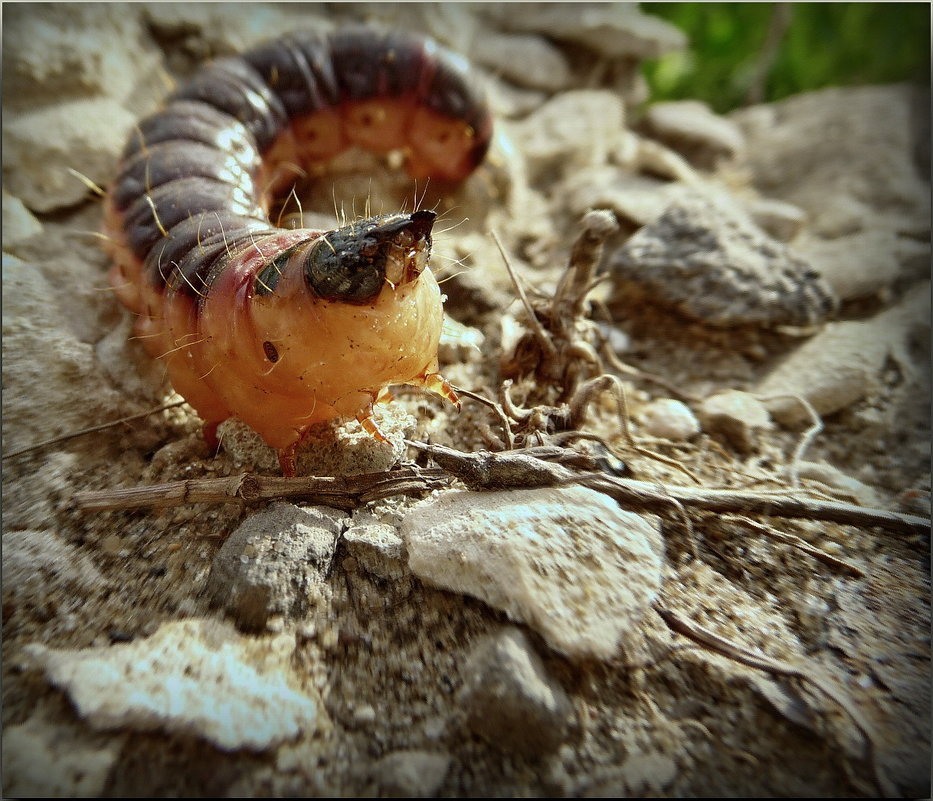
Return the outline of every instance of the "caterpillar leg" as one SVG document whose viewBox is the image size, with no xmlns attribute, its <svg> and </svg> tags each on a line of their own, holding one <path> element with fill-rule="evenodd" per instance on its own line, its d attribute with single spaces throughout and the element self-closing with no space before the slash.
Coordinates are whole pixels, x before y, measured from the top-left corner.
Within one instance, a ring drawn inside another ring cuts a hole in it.
<svg viewBox="0 0 933 801">
<path fill-rule="evenodd" d="M 373 419 L 371 409 L 370 411 L 358 414 L 356 417 L 362 428 L 379 441 L 384 442 L 389 442 L 388 438 L 385 436 Z"/>
<path fill-rule="evenodd" d="M 461 402 L 448 381 L 438 372 L 433 372 L 429 373 L 425 373 L 418 379 L 426 389 L 446 399 L 456 407 L 459 412 L 461 409 Z"/>
<path fill-rule="evenodd" d="M 280 468 L 283 477 L 290 478 L 297 476 L 296 454 L 300 439 L 293 444 L 278 450 L 278 456 Z"/>
</svg>

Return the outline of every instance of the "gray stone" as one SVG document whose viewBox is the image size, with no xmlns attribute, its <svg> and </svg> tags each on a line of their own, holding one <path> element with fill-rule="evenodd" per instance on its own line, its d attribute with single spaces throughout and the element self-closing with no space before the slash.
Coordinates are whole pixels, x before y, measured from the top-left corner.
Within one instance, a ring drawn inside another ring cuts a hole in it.
<svg viewBox="0 0 933 801">
<path fill-rule="evenodd" d="M 5 115 L 3 122 L 3 179 L 8 189 L 34 211 L 49 212 L 76 204 L 88 196 L 88 187 L 69 170 L 76 170 L 99 185 L 104 186 L 113 175 L 118 156 L 136 120 L 134 115 L 110 98 L 89 98 L 43 107 L 31 111 Z"/>
<path fill-rule="evenodd" d="M 604 495 L 581 487 L 487 492 L 450 492 L 415 506 L 403 520 L 402 533 L 408 549 L 410 569 L 420 578 L 446 589 L 472 595 L 537 630 L 552 648 L 572 657 L 613 658 L 626 631 L 637 626 L 660 587 L 663 548 L 657 518 L 625 512 Z"/>
<path fill-rule="evenodd" d="M 469 51 L 471 60 L 490 69 L 494 73 L 521 86 L 552 91 L 560 90 L 567 86 L 571 78 L 570 69 L 561 51 L 542 37 L 529 34 L 504 34 L 493 31 L 486 31 L 473 42 Z"/>
<path fill-rule="evenodd" d="M 356 419 L 338 420 L 317 425 L 305 435 L 296 453 L 297 475 L 334 476 L 381 472 L 389 469 L 401 459 L 406 449 L 404 438 L 410 434 L 417 422 L 401 403 L 377 404 L 373 410 L 373 420 L 387 439 L 381 441 L 364 429 Z M 278 474 L 280 470 L 277 451 L 267 445 L 253 429 L 234 417 L 222 423 L 218 430 L 223 448 L 230 456 L 236 465 Z"/>
<path fill-rule="evenodd" d="M 437 795 L 451 765 L 451 756 L 445 753 L 417 750 L 402 750 L 389 753 L 373 765 L 369 776 L 380 796 L 395 798 L 432 797 Z"/>
<path fill-rule="evenodd" d="M 48 797 L 52 798 L 101 797 L 110 771 L 120 752 L 120 739 L 102 746 L 76 740 L 67 729 L 33 716 L 22 724 L 7 726 L 3 732 L 3 792 L 5 797 Z"/>
<path fill-rule="evenodd" d="M 2 195 L 2 220 L 3 240 L 2 245 L 4 253 L 17 254 L 20 248 L 42 233 L 43 226 L 29 211 L 19 199 L 3 190 Z"/>
<path fill-rule="evenodd" d="M 917 97 L 914 87 L 903 85 L 833 88 L 798 95 L 776 103 L 745 108 L 729 116 L 743 129 L 747 142 L 747 159 L 756 187 L 765 195 L 793 203 L 808 212 L 813 232 L 828 238 L 877 227 L 880 221 L 901 233 L 930 236 L 930 187 L 927 174 L 919 173 L 914 158 L 916 142 L 920 136 L 930 137 L 918 129 L 915 108 Z"/>
<path fill-rule="evenodd" d="M 574 90 L 558 94 L 521 122 L 512 124 L 509 130 L 514 139 L 521 142 L 521 148 L 532 174 L 539 174 L 549 169 L 559 168 L 568 173 L 568 167 L 578 168 L 606 163 L 624 123 L 624 110 L 620 98 L 612 92 L 605 90 Z"/>
<path fill-rule="evenodd" d="M 799 250 L 819 271 L 842 300 L 872 296 L 902 280 L 919 280 L 930 273 L 930 243 L 899 235 L 894 230 L 885 227 L 872 229 L 830 239 L 811 237 L 798 243 Z"/>
<path fill-rule="evenodd" d="M 760 198 L 747 203 L 747 209 L 754 222 L 768 234 L 779 241 L 784 242 L 789 242 L 796 238 L 806 223 L 807 215 L 803 210 L 789 203 L 768 198 Z"/>
<path fill-rule="evenodd" d="M 135 8 L 86 3 L 82 4 L 24 4 L 8 8 L 4 14 L 4 45 L 3 52 L 4 106 L 35 108 L 37 104 L 97 95 L 107 95 L 121 101 L 139 94 L 139 83 L 151 78 L 160 65 L 161 51 L 146 34 Z"/>
<path fill-rule="evenodd" d="M 623 57 L 633 59 L 654 58 L 685 47 L 686 38 L 682 31 L 664 20 L 642 13 L 635 4 L 588 2 L 566 4 L 534 2 L 517 4 L 486 4 L 481 7 L 480 12 L 509 29 L 541 33 L 559 41 L 570 41 L 584 46 L 610 58 Z"/>
<path fill-rule="evenodd" d="M 468 728 L 497 748 L 532 756 L 555 750 L 562 742 L 573 717 L 573 704 L 563 689 L 547 672 L 524 632 L 513 627 L 507 627 L 480 642 L 473 650 L 464 669 L 466 679 L 458 699 L 465 713 Z"/>
<path fill-rule="evenodd" d="M 343 540 L 349 553 L 365 571 L 379 578 L 394 580 L 401 578 L 408 572 L 406 554 L 403 540 L 394 526 L 380 523 L 352 524 L 343 535 Z"/>
<path fill-rule="evenodd" d="M 698 413 L 704 429 L 707 433 L 721 436 L 741 453 L 749 453 L 757 449 L 759 433 L 772 427 L 770 415 L 764 404 L 749 393 L 733 390 L 727 390 L 705 398 L 702 402 Z"/>
<path fill-rule="evenodd" d="M 615 298 L 631 304 L 641 297 L 673 308 L 683 314 L 716 327 L 797 325 L 808 326 L 822 321 L 837 308 L 835 296 L 816 271 L 788 247 L 764 235 L 738 207 L 721 197 L 692 191 L 677 198 L 656 221 L 640 230 L 611 258 L 610 267 L 616 281 Z"/>
<path fill-rule="evenodd" d="M 66 598 L 72 595 L 86 597 L 110 585 L 87 554 L 61 539 L 53 531 L 37 530 L 12 530 L 2 533 L 2 581 L 3 601 L 8 611 L 19 608 L 32 610 L 51 616 L 57 604 L 54 597 Z"/>
<path fill-rule="evenodd" d="M 744 136 L 736 123 L 713 112 L 708 105 L 699 101 L 685 100 L 656 103 L 649 107 L 644 119 L 644 125 L 654 136 L 685 155 L 692 161 L 702 166 L 713 166 L 718 157 L 734 156 L 743 152 L 745 148 Z"/>
<path fill-rule="evenodd" d="M 213 603 L 224 608 L 244 630 L 262 630 L 273 615 L 295 618 L 301 617 L 309 607 L 308 593 L 313 586 L 321 583 L 332 559 L 337 535 L 346 514 L 323 507 L 303 509 L 287 503 L 276 503 L 246 519 L 226 541 L 215 556 L 205 590 Z"/>
</svg>

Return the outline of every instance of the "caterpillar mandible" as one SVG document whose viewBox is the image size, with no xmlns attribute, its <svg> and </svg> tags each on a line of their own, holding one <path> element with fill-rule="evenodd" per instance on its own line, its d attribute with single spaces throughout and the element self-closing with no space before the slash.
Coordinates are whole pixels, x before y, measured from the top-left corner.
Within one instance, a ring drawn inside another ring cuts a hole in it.
<svg viewBox="0 0 933 801">
<path fill-rule="evenodd" d="M 138 315 L 134 331 L 151 355 L 165 359 L 171 384 L 203 418 L 205 439 L 215 446 L 217 426 L 231 416 L 241 419 L 278 451 L 283 475 L 295 475 L 295 449 L 312 424 L 355 415 L 371 433 L 379 434 L 369 417 L 374 402 L 390 383 L 423 384 L 459 405 L 456 395 L 438 371 L 437 352 L 443 317 L 440 291 L 428 265 L 435 213 L 425 210 L 363 219 L 333 231 L 277 228 L 267 217 L 272 200 L 283 190 L 283 164 L 315 165 L 354 145 L 379 153 L 403 150 L 411 177 L 462 181 L 482 162 L 490 142 L 493 122 L 480 92 L 465 66 L 428 39 L 353 26 L 329 34 L 293 33 L 240 55 L 211 61 L 169 97 L 163 109 L 142 120 L 124 149 L 117 176 L 105 199 L 105 228 L 113 263 L 109 279 L 120 301 Z"/>
</svg>

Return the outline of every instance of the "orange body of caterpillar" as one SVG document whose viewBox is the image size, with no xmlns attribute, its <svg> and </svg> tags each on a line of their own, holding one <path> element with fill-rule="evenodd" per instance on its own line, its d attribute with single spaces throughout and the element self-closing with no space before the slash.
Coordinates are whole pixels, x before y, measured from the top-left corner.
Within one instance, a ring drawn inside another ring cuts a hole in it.
<svg viewBox="0 0 933 801">
<path fill-rule="evenodd" d="M 480 162 L 488 145 L 491 127 L 488 113 L 461 68 L 422 39 L 353 28 L 327 37 L 296 34 L 237 57 L 211 63 L 170 98 L 166 108 L 143 121 L 125 150 L 120 174 L 107 196 L 106 222 L 114 263 L 110 278 L 122 302 L 137 314 L 136 332 L 152 355 L 165 359 L 173 387 L 201 414 L 209 440 L 222 420 L 237 416 L 279 452 L 283 473 L 294 474 L 294 450 L 310 425 L 352 415 L 366 421 L 376 398 L 391 383 L 416 383 L 457 399 L 437 370 L 437 351 L 443 316 L 440 291 L 428 266 L 434 213 L 427 211 L 370 218 L 331 232 L 274 228 L 266 214 L 278 186 L 279 164 L 296 160 L 305 164 L 326 160 L 354 143 L 380 152 L 404 148 L 410 174 L 462 180 Z"/>
</svg>

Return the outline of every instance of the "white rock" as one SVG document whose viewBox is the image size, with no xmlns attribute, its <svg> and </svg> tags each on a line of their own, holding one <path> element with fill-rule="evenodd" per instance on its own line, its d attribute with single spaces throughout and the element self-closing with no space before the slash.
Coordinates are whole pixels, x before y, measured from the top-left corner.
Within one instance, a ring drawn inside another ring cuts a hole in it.
<svg viewBox="0 0 933 801">
<path fill-rule="evenodd" d="M 649 435 L 674 441 L 683 441 L 689 439 L 700 431 L 699 423 L 690 408 L 679 400 L 667 398 L 661 398 L 650 401 L 640 413 L 640 419 L 644 432 Z"/>
<path fill-rule="evenodd" d="M 83 200 L 89 191 L 86 185 L 68 170 L 76 170 L 100 186 L 105 186 L 114 174 L 119 154 L 136 120 L 134 116 L 115 101 L 103 98 L 77 100 L 15 114 L 6 114 L 3 123 L 3 176 L 8 189 L 34 211 L 47 212 L 73 205 Z"/>
<path fill-rule="evenodd" d="M 342 540 L 346 545 L 348 552 L 356 559 L 363 569 L 371 574 L 384 579 L 398 579 L 408 571 L 404 543 L 395 527 L 387 524 L 379 523 L 354 524 L 342 534 Z"/>
<path fill-rule="evenodd" d="M 3 732 L 3 792 L 5 797 L 47 797 L 52 798 L 99 797 L 102 793 L 110 771 L 119 753 L 119 741 L 99 747 L 77 740 L 61 727 L 34 716 L 22 724 L 7 726 Z"/>
<path fill-rule="evenodd" d="M 408 548 L 410 569 L 421 578 L 446 589 L 472 595 L 537 630 L 554 649 L 573 657 L 612 658 L 624 633 L 636 626 L 660 587 L 662 548 L 657 518 L 625 512 L 604 495 L 582 488 L 452 493 L 425 502 L 412 509 L 403 521 L 402 532 Z"/>
<path fill-rule="evenodd" d="M 78 713 L 95 729 L 161 730 L 202 737 L 223 750 L 263 750 L 316 728 L 320 701 L 291 686 L 297 682 L 288 665 L 296 644 L 293 636 L 284 634 L 261 638 L 244 638 L 229 626 L 201 619 L 165 623 L 152 637 L 123 645 L 74 651 L 50 649 L 40 645 L 27 645 L 25 651 L 44 669 L 51 683 L 67 692 Z"/>
<path fill-rule="evenodd" d="M 734 390 L 727 390 L 704 399 L 699 410 L 699 416 L 705 431 L 711 434 L 719 434 L 742 453 L 747 453 L 755 449 L 760 432 L 773 427 L 770 415 L 765 405 L 750 393 Z"/>
</svg>

